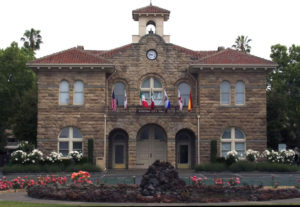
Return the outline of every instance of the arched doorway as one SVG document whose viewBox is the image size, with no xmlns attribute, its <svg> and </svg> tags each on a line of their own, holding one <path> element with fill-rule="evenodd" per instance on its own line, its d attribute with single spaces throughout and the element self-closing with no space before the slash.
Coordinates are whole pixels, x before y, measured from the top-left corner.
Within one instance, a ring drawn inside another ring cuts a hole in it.
<svg viewBox="0 0 300 207">
<path fill-rule="evenodd" d="M 192 168 L 194 167 L 195 159 L 195 136 L 193 132 L 191 130 L 187 129 L 181 129 L 176 135 L 176 162 L 177 168 Z"/>
<path fill-rule="evenodd" d="M 139 130 L 137 137 L 136 154 L 136 168 L 145 169 L 155 161 L 157 160 L 166 161 L 167 159 L 167 137 L 165 132 L 163 128 L 157 125 L 151 124 L 144 126 Z"/>
<path fill-rule="evenodd" d="M 124 130 L 120 129 L 114 129 L 109 135 L 109 139 L 108 137 L 109 143 L 109 147 L 108 164 L 108 168 L 121 169 L 127 168 L 128 166 L 128 135 Z"/>
</svg>

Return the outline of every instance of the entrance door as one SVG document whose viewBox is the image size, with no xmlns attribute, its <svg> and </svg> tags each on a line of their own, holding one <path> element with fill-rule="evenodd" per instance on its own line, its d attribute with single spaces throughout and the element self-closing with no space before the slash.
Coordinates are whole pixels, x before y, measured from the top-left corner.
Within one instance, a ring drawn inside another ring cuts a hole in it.
<svg viewBox="0 0 300 207">
<path fill-rule="evenodd" d="M 178 168 L 190 168 L 190 155 L 189 144 L 178 144 Z"/>
<path fill-rule="evenodd" d="M 125 168 L 125 144 L 121 143 L 121 144 L 116 143 L 114 144 L 113 163 L 114 164 L 113 168 Z"/>
<path fill-rule="evenodd" d="M 195 163 L 195 137 L 192 131 L 186 129 L 182 129 L 184 130 L 180 130 L 176 135 L 176 139 L 175 137 L 176 143 L 176 162 L 177 168 L 192 168 L 194 163 Z"/>
<path fill-rule="evenodd" d="M 149 167 L 153 162 L 157 160 L 166 161 L 167 157 L 167 149 L 166 136 L 162 128 L 158 126 L 154 125 L 148 125 L 141 128 L 141 129 L 138 135 L 137 142 L 137 146 L 136 150 L 137 154 L 136 159 L 136 168 L 139 168 L 144 169 Z"/>
</svg>

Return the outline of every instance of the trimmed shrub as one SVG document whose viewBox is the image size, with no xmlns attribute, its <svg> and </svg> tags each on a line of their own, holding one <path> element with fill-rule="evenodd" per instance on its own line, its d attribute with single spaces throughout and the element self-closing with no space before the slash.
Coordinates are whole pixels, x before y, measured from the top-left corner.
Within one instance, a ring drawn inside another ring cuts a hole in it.
<svg viewBox="0 0 300 207">
<path fill-rule="evenodd" d="M 238 161 L 239 160 L 237 152 L 234 150 L 227 152 L 226 159 L 225 157 L 226 163 L 228 166 L 229 166 Z"/>
<path fill-rule="evenodd" d="M 254 171 L 256 170 L 256 166 L 255 163 L 254 163 L 247 161 L 239 161 L 235 163 L 233 163 L 230 167 L 229 165 L 229 170 L 233 172 L 249 171 Z"/>
<path fill-rule="evenodd" d="M 217 156 L 217 140 L 213 140 L 211 141 L 210 156 L 210 161 L 212 162 L 216 162 Z"/>
<path fill-rule="evenodd" d="M 204 164 L 196 165 L 195 167 L 195 171 L 202 171 L 217 172 L 221 172 L 227 170 L 227 168 L 225 164 L 221 163 L 206 163 L 208 164 Z"/>
<path fill-rule="evenodd" d="M 92 139 L 88 139 L 88 161 L 89 163 L 93 163 L 93 158 L 94 144 L 94 140 Z"/>
<path fill-rule="evenodd" d="M 264 163 L 257 163 L 256 165 L 256 169 L 257 171 L 274 172 L 295 172 L 299 170 L 299 167 L 295 165 L 290 165 L 286 164 L 276 163 L 262 162 Z"/>
</svg>

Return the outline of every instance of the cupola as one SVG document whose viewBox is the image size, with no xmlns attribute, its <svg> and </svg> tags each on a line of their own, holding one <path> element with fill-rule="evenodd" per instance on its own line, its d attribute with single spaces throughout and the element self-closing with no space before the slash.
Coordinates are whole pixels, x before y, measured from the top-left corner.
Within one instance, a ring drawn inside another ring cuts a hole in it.
<svg viewBox="0 0 300 207">
<path fill-rule="evenodd" d="M 142 8 L 137 9 L 132 11 L 132 15 L 134 20 L 139 22 L 139 34 L 137 35 L 132 35 L 133 43 L 138 43 L 141 37 L 147 34 L 156 34 L 162 37 L 166 43 L 170 43 L 170 35 L 164 35 L 164 22 L 168 20 L 170 15 L 170 11 L 161 8 L 156 6 L 153 6 L 151 2 L 150 5 Z"/>
</svg>

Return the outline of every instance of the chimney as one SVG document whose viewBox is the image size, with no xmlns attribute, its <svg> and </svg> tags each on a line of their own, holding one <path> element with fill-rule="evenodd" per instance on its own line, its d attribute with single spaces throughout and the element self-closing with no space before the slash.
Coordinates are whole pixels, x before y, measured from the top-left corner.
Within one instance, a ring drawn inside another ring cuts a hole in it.
<svg viewBox="0 0 300 207">
<path fill-rule="evenodd" d="M 225 50 L 225 47 L 221 46 L 218 47 L 218 52 Z"/>
<path fill-rule="evenodd" d="M 77 49 L 82 50 L 84 50 L 84 46 L 79 46 L 78 44 Z"/>
</svg>

